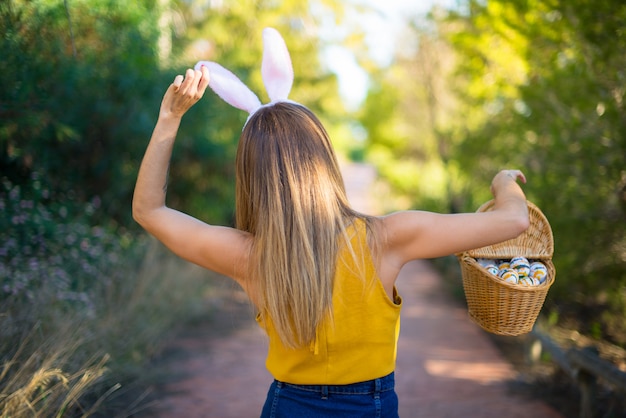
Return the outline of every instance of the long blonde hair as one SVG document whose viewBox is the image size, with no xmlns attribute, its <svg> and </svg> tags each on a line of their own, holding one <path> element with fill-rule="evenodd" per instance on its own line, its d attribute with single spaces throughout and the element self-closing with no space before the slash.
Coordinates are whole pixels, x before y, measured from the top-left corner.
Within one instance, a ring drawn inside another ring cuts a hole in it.
<svg viewBox="0 0 626 418">
<path fill-rule="evenodd" d="M 332 291 L 337 253 L 344 240 L 346 227 L 357 217 L 364 217 L 350 208 L 339 167 L 331 142 L 326 131 L 316 116 L 302 105 L 286 102 L 280 102 L 262 108 L 252 115 L 243 130 L 236 157 L 236 227 L 255 236 L 248 268 L 248 277 L 257 293 L 256 301 L 262 320 L 270 318 L 283 343 L 290 347 L 300 347 L 315 341 L 317 326 L 332 309 Z"/>
</svg>

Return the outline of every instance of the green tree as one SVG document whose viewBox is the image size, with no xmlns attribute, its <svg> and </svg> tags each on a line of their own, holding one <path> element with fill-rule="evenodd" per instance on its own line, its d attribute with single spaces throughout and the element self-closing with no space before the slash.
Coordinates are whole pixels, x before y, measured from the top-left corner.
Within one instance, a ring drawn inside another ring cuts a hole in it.
<svg viewBox="0 0 626 418">
<path fill-rule="evenodd" d="M 442 28 L 459 56 L 454 82 L 463 104 L 458 110 L 459 125 L 450 127 L 450 135 L 459 135 L 461 143 L 455 155 L 468 176 L 482 177 L 486 181 L 499 166 L 514 166 L 522 168 L 530 178 L 526 188 L 529 198 L 540 206 L 550 221 L 554 232 L 557 281 L 549 296 L 555 307 L 565 314 L 570 308 L 583 318 L 583 331 L 601 326 L 607 337 L 624 344 L 626 339 L 623 317 L 626 312 L 626 203 L 624 191 L 626 184 L 626 120 L 624 116 L 624 71 L 626 60 L 623 54 L 626 38 L 622 25 L 626 15 L 626 6 L 618 1 L 593 2 L 582 0 L 566 2 L 536 0 L 532 1 L 468 1 L 467 13 L 453 13 Z M 488 197 L 477 189 L 471 193 L 480 200 Z"/>
<path fill-rule="evenodd" d="M 129 5 L 113 0 L 37 1 L 11 0 L 0 4 L 3 30 L 0 99 L 0 171 L 16 184 L 29 184 L 35 171 L 47 185 L 54 201 L 100 202 L 101 219 L 112 219 L 130 226 L 130 203 L 137 167 L 157 116 L 161 95 L 174 76 L 201 59 L 214 59 L 232 70 L 256 91 L 263 101 L 267 101 L 260 77 L 262 27 L 274 26 L 281 31 L 290 48 L 297 77 L 291 97 L 318 112 L 332 132 L 341 132 L 348 116 L 338 96 L 336 77 L 320 64 L 319 51 L 322 45 L 315 34 L 316 18 L 310 11 L 314 2 L 262 2 L 248 1 L 200 2 L 143 0 Z M 182 127 L 174 158 L 170 203 L 213 222 L 230 222 L 233 204 L 233 161 L 238 136 L 246 115 L 231 108 L 213 95 L 207 94 L 206 98 L 191 111 Z M 326 13 L 339 13 L 340 7 L 328 0 Z"/>
<path fill-rule="evenodd" d="M 153 42 L 158 33 L 151 1 L 135 2 L 129 6 L 113 1 L 71 1 L 66 9 L 63 2 L 10 0 L 0 5 L 0 24 L 4 35 L 0 47 L 3 58 L 0 64 L 0 172 L 14 183 L 29 187 L 34 175 L 50 190 L 49 200 L 72 202 L 102 201 L 101 211 L 117 221 L 128 219 L 132 179 L 141 144 L 137 139 L 148 135 L 153 117 L 146 103 L 156 101 L 155 80 L 160 79 L 160 74 L 153 71 L 158 66 Z"/>
</svg>

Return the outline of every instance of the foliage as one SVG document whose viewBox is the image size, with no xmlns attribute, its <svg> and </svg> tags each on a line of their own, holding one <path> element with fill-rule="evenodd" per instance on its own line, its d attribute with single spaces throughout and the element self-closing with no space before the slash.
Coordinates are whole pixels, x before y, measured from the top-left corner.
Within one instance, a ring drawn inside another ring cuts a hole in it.
<svg viewBox="0 0 626 418">
<path fill-rule="evenodd" d="M 566 312 L 571 307 L 583 317 L 583 331 L 601 327 L 606 337 L 626 345 L 626 329 L 623 325 L 626 282 L 626 247 L 624 223 L 626 219 L 626 159 L 626 120 L 624 116 L 624 85 L 626 61 L 622 53 L 626 40 L 622 25 L 626 15 L 626 7 L 619 1 L 590 2 L 583 0 L 567 2 L 536 0 L 531 2 L 519 1 L 468 2 L 468 14 L 451 14 L 449 20 L 440 22 L 442 29 L 459 55 L 457 72 L 454 78 L 462 103 L 456 114 L 463 127 L 450 126 L 449 133 L 459 144 L 454 155 L 466 174 L 479 180 L 469 186 L 475 199 L 467 209 L 488 198 L 484 186 L 497 169 L 506 166 L 521 167 L 530 180 L 525 189 L 530 199 L 540 206 L 552 224 L 556 247 L 554 259 L 559 277 L 550 295 L 554 307 Z"/>
<path fill-rule="evenodd" d="M 11 0 L 0 5 L 0 20 L 4 36 L 0 48 L 3 59 L 0 65 L 0 73 L 3 81 L 0 85 L 0 171 L 16 184 L 27 184 L 35 171 L 49 183 L 53 201 L 70 199 L 85 202 L 98 198 L 102 203 L 98 214 L 122 221 L 129 221 L 129 204 L 137 163 L 145 142 L 138 139 L 149 137 L 155 111 L 146 103 L 159 103 L 154 80 L 161 80 L 154 49 L 150 47 L 157 33 L 150 0 L 126 5 L 113 1 L 71 1 L 66 11 L 63 2 Z"/>
<path fill-rule="evenodd" d="M 86 416 L 109 408 L 122 391 L 117 391 L 119 382 L 131 388 L 141 374 L 140 369 L 175 322 L 195 312 L 203 296 L 203 282 L 172 283 L 174 279 L 188 275 L 178 265 L 174 276 L 165 257 L 157 267 L 144 271 L 145 243 L 128 233 L 131 195 L 137 168 L 152 128 L 165 82 L 154 48 L 157 31 L 153 2 L 79 1 L 64 2 L 14 0 L 0 3 L 1 50 L 0 117 L 0 361 L 0 410 L 3 416 Z"/>
<path fill-rule="evenodd" d="M 87 228 L 87 223 L 69 219 L 67 206 L 50 207 L 45 205 L 49 190 L 41 187 L 41 183 L 35 176 L 33 183 L 37 186 L 32 190 L 25 190 L 23 186 L 13 185 L 5 176 L 0 187 L 0 206 L 3 215 L 0 219 L 0 307 L 0 362 L 4 367 L 0 381 L 0 416 L 53 416 L 75 406 L 85 390 L 99 379 L 106 369 L 99 362 L 87 364 L 82 370 L 71 374 L 61 369 L 75 353 L 69 352 L 79 336 L 73 334 L 72 343 L 64 341 L 59 345 L 50 343 L 58 338 L 57 331 L 68 326 L 59 320 L 78 326 L 83 320 L 71 320 L 73 316 L 94 320 L 97 313 L 96 305 L 103 289 L 115 287 L 114 283 L 122 280 L 128 267 L 119 255 L 129 247 L 115 235 L 101 227 Z M 93 207 L 86 207 L 87 212 L 93 213 Z M 32 335 L 34 330 L 39 330 L 38 334 Z M 28 342 L 37 341 L 33 346 Z"/>
<path fill-rule="evenodd" d="M 113 0 L 81 1 L 64 2 L 11 0 L 0 5 L 1 23 L 5 35 L 0 47 L 3 59 L 0 65 L 2 81 L 0 89 L 0 171 L 17 184 L 27 183 L 34 170 L 49 182 L 54 200 L 76 199 L 85 203 L 98 198 L 102 203 L 98 211 L 104 219 L 112 218 L 124 225 L 130 224 L 130 201 L 138 164 L 156 118 L 161 95 L 174 76 L 201 59 L 214 59 L 231 69 L 267 101 L 260 79 L 261 31 L 264 26 L 276 26 L 287 39 L 297 75 L 292 97 L 323 115 L 331 133 L 342 133 L 347 116 L 338 97 L 336 81 L 320 64 L 318 54 L 320 44 L 306 27 L 315 26 L 306 2 L 177 2 L 177 8 L 169 10 L 169 1 L 144 0 L 128 6 Z M 210 93 L 190 111 L 181 129 L 171 174 L 175 182 L 170 189 L 170 203 L 212 222 L 231 222 L 234 192 L 232 163 L 240 130 L 246 116 Z M 160 47 L 163 38 L 171 38 L 174 46 L 170 54 Z"/>
<path fill-rule="evenodd" d="M 12 346 L 11 337 L 18 339 L 24 337 L 18 333 L 32 328 L 39 319 L 32 319 L 29 312 L 12 308 L 33 304 L 55 305 L 62 310 L 78 305 L 82 313 L 90 317 L 95 317 L 95 299 L 92 293 L 102 286 L 110 286 L 112 282 L 119 280 L 125 275 L 126 261 L 121 255 L 135 249 L 129 236 L 122 235 L 102 226 L 90 227 L 89 214 L 93 215 L 100 203 L 96 201 L 82 207 L 84 213 L 83 217 L 71 216 L 69 211 L 81 207 L 75 203 L 52 204 L 46 198 L 50 193 L 48 188 L 40 188 L 40 182 L 36 180 L 34 189 L 26 190 L 24 186 L 13 185 L 7 178 L 2 178 L 0 186 L 0 205 L 3 215 L 0 219 L 0 291 L 3 315 L 10 319 L 14 326 L 3 329 L 5 333 L 14 328 L 18 335 L 7 334 L 3 342 Z"/>
<path fill-rule="evenodd" d="M 552 0 L 514 1 L 488 1 L 468 0 L 452 11 L 432 10 L 429 21 L 413 19 L 391 66 L 375 74 L 377 83 L 369 93 L 361 119 L 368 132 L 368 156 L 399 193 L 407 197 L 406 207 L 473 211 L 491 197 L 488 185 L 493 175 L 502 167 L 522 168 L 530 181 L 524 187 L 529 199 L 538 205 L 550 220 L 555 240 L 554 260 L 559 276 L 549 295 L 548 306 L 565 321 L 575 317 L 582 320 L 580 331 L 602 330 L 601 336 L 626 345 L 626 237 L 626 124 L 624 104 L 626 59 L 623 55 L 626 38 L 623 28 L 626 6 L 617 0 L 560 2 Z"/>
<path fill-rule="evenodd" d="M 162 94 L 173 78 L 200 59 L 217 59 L 260 92 L 261 28 L 269 24 L 281 30 L 291 49 L 298 76 L 292 97 L 326 115 L 329 128 L 340 132 L 346 116 L 337 93 L 336 79 L 319 64 L 318 45 L 304 26 L 314 24 L 308 16 L 309 2 L 183 2 L 144 0 L 129 3 L 112 0 L 11 0 L 0 2 L 0 55 L 0 250 L 0 415 L 5 416 L 108 416 L 133 413 L 139 406 L 135 390 L 152 377 L 143 367 L 175 324 L 203 312 L 203 298 L 207 290 L 206 274 L 163 254 L 163 249 L 136 232 L 130 209 L 133 186 L 140 161 L 155 121 Z M 237 140 L 246 116 L 210 93 L 186 115 L 174 153 L 168 203 L 213 223 L 230 222 L 234 190 L 233 163 Z M 198 41 L 205 39 L 223 50 L 217 55 L 192 56 Z M 169 40 L 173 41 L 173 50 L 166 48 Z"/>
<path fill-rule="evenodd" d="M 105 226 L 91 226 L 97 202 L 81 206 L 75 202 L 51 203 L 47 198 L 49 191 L 36 176 L 33 183 L 39 187 L 31 190 L 13 184 L 5 177 L 0 184 L 0 207 L 3 215 L 0 219 L 0 313 L 0 416 L 86 416 L 109 409 L 118 403 L 121 396 L 130 396 L 119 387 L 133 387 L 140 381 L 141 369 L 159 347 L 158 343 L 176 322 L 202 312 L 201 304 L 206 282 L 188 276 L 196 276 L 162 255 L 162 249 Z M 126 403 L 132 404 L 137 400 L 124 398 Z M 72 209 L 81 212 L 82 217 L 72 213 Z M 120 406 L 126 413 L 131 408 Z"/>
</svg>

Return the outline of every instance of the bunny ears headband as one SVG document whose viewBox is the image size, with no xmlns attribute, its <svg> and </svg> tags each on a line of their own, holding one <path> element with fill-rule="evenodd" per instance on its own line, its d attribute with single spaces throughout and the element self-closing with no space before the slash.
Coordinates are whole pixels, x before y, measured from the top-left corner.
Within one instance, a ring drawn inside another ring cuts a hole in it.
<svg viewBox="0 0 626 418">
<path fill-rule="evenodd" d="M 271 102 L 263 106 L 258 97 L 234 74 L 217 63 L 209 61 L 200 61 L 195 66 L 195 70 L 200 70 L 203 65 L 209 70 L 210 76 L 209 86 L 221 98 L 232 106 L 249 112 L 248 120 L 260 107 L 268 106 L 281 101 L 289 101 L 288 97 L 293 83 L 294 75 L 289 53 L 284 40 L 276 29 L 266 27 L 263 31 L 263 55 L 261 71 L 264 84 Z"/>
</svg>

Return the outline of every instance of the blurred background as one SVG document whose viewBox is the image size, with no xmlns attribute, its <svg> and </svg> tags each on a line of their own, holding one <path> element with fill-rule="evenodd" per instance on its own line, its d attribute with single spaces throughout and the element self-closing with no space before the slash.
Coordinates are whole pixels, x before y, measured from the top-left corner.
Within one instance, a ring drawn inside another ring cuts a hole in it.
<svg viewBox="0 0 626 418">
<path fill-rule="evenodd" d="M 548 218 L 554 232 L 556 277 L 540 318 L 548 332 L 563 330 L 619 350 L 626 348 L 626 125 L 626 4 L 620 0 L 469 0 L 416 2 L 360 0 L 136 0 L 4 0 L 0 5 L 0 344 L 0 417 L 130 416 L 142 408 L 146 388 L 157 378 L 146 366 L 176 327 L 210 313 L 206 303 L 214 278 L 170 256 L 132 221 L 130 206 L 137 171 L 157 116 L 161 97 L 172 79 L 199 60 L 215 60 L 233 71 L 266 102 L 260 71 L 263 27 L 278 28 L 290 49 L 296 76 L 291 98 L 311 108 L 325 124 L 343 161 L 369 164 L 378 172 L 377 197 L 384 212 L 411 208 L 447 212 L 473 211 L 490 198 L 489 181 L 500 168 L 521 168 L 529 179 L 523 190 Z M 234 154 L 245 115 L 210 93 L 185 116 L 172 160 L 168 204 L 211 223 L 232 224 L 234 203 Z M 455 260 L 435 260 L 442 270 L 454 276 Z M 452 280 L 460 288 L 458 273 Z"/>
</svg>

